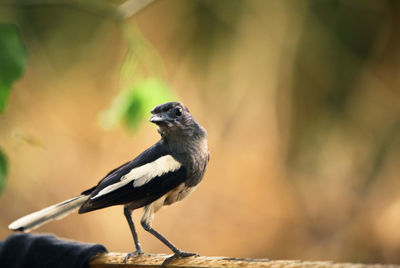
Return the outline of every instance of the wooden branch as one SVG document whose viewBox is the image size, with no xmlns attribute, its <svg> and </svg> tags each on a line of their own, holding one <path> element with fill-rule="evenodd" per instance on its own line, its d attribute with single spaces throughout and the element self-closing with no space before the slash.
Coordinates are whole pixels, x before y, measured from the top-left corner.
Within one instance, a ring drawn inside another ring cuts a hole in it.
<svg viewBox="0 0 400 268">
<path fill-rule="evenodd" d="M 192 257 L 174 260 L 170 262 L 167 267 L 184 268 L 182 267 L 193 268 L 228 267 L 236 268 L 237 267 L 247 267 L 260 268 L 264 267 L 273 268 L 355 268 L 400 268 L 400 265 L 363 264 L 347 263 L 337 263 L 326 261 L 317 262 L 293 260 L 275 260 L 261 259 L 239 258 L 217 257 L 201 257 Z M 133 257 L 128 260 L 127 264 L 124 263 L 125 254 L 119 253 L 105 253 L 97 256 L 92 259 L 89 265 L 90 268 L 111 268 L 115 267 L 138 268 L 152 268 L 161 267 L 161 264 L 168 255 L 161 255 L 145 254 L 141 256 Z"/>
</svg>

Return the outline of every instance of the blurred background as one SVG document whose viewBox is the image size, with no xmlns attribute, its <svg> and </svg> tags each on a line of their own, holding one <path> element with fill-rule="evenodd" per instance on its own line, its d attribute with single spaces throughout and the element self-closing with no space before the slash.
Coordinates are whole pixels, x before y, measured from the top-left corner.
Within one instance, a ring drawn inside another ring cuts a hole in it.
<svg viewBox="0 0 400 268">
<path fill-rule="evenodd" d="M 22 0 L 0 3 L 0 23 L 16 24 L 23 43 L 20 54 L 23 59 L 25 45 L 27 55 L 26 64 L 19 80 L 12 86 L 5 109 L 0 116 L 0 146 L 7 175 L 0 199 L 0 240 L 12 234 L 7 228 L 10 222 L 21 216 L 76 195 L 95 184 L 110 170 L 134 157 L 159 139 L 156 127 L 147 122 L 152 106 L 167 100 L 179 100 L 186 104 L 199 122 L 208 130 L 211 159 L 205 178 L 195 192 L 183 201 L 158 211 L 153 226 L 180 248 L 203 255 L 284 259 L 323 260 L 375 263 L 400 263 L 400 34 L 400 2 L 393 0 L 318 1 L 242 0 L 157 0 L 133 18 L 116 19 L 110 10 L 121 1 L 73 1 L 67 6 L 64 1 L 34 1 Z M 76 214 L 41 227 L 37 232 L 52 233 L 65 238 L 104 244 L 109 251 L 130 252 L 135 248 L 120 206 L 81 215 Z M 168 249 L 138 225 L 143 210 L 137 210 L 133 214 L 144 251 L 154 253 L 169 253 Z"/>
</svg>

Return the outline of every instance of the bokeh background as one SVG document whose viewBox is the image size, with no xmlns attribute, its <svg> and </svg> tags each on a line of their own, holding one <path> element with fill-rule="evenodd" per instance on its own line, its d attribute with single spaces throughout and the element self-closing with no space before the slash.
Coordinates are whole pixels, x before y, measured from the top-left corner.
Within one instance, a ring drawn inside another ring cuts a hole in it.
<svg viewBox="0 0 400 268">
<path fill-rule="evenodd" d="M 92 186 L 110 170 L 135 156 L 159 139 L 156 127 L 145 121 L 150 113 L 139 114 L 126 89 L 157 92 L 144 99 L 147 105 L 160 97 L 180 100 L 186 104 L 201 124 L 208 130 L 211 159 L 205 178 L 196 191 L 184 201 L 162 209 L 156 216 L 153 226 L 182 249 L 203 255 L 286 259 L 327 260 L 374 263 L 400 263 L 400 1 L 393 0 L 303 0 L 291 1 L 269 0 L 190 0 L 159 0 L 134 17 L 119 23 L 103 11 L 108 7 L 97 8 L 95 1 L 85 6 L 42 3 L 22 0 L 4 2 L 0 7 L 0 22 L 16 23 L 29 55 L 24 76 L 13 86 L 5 112 L 0 115 L 0 145 L 9 162 L 6 185 L 0 197 L 0 240 L 10 235 L 7 225 L 20 216 L 71 197 Z M 36 231 L 87 242 L 102 243 L 111 251 L 130 252 L 134 246 L 120 206 L 82 215 L 75 214 L 42 227 Z M 137 225 L 138 232 L 145 252 L 169 253 L 168 249 Z M 140 82 L 156 79 L 165 86 L 139 86 Z M 143 210 L 136 210 L 133 215 L 135 222 L 139 222 Z M 129 113 L 140 118 L 130 122 Z"/>
</svg>

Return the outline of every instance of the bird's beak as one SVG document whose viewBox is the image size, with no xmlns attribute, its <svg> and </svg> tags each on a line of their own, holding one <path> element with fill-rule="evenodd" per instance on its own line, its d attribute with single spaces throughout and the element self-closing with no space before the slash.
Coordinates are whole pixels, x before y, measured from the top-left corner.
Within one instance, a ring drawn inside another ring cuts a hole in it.
<svg viewBox="0 0 400 268">
<path fill-rule="evenodd" d="M 159 124 L 166 122 L 167 120 L 166 116 L 162 114 L 155 114 L 150 117 L 149 121 L 158 125 Z"/>
</svg>

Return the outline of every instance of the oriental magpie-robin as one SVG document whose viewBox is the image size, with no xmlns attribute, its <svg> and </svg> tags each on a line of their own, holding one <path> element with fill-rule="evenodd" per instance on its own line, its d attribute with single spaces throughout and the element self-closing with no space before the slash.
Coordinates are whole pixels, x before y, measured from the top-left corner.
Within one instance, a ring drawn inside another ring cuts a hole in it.
<svg viewBox="0 0 400 268">
<path fill-rule="evenodd" d="M 143 206 L 145 210 L 141 222 L 144 229 L 152 234 L 172 250 L 174 254 L 163 262 L 163 266 L 172 259 L 196 255 L 196 254 L 181 251 L 177 248 L 163 236 L 151 227 L 155 212 L 165 205 L 169 205 L 181 200 L 191 193 L 201 180 L 205 172 L 209 159 L 206 130 L 198 124 L 184 105 L 178 102 L 170 102 L 156 106 L 151 112 L 152 114 L 150 121 L 158 126 L 158 131 L 161 135 L 161 140 L 135 158 L 110 172 L 95 186 L 83 192 L 78 196 L 20 218 L 9 225 L 9 229 L 16 231 L 29 231 L 49 221 L 62 218 L 78 208 L 80 214 L 115 205 L 124 205 L 124 214 L 128 223 L 135 243 L 136 251 L 130 253 L 126 256 L 125 261 L 131 256 L 143 253 L 131 216 L 132 211 Z"/>
</svg>

